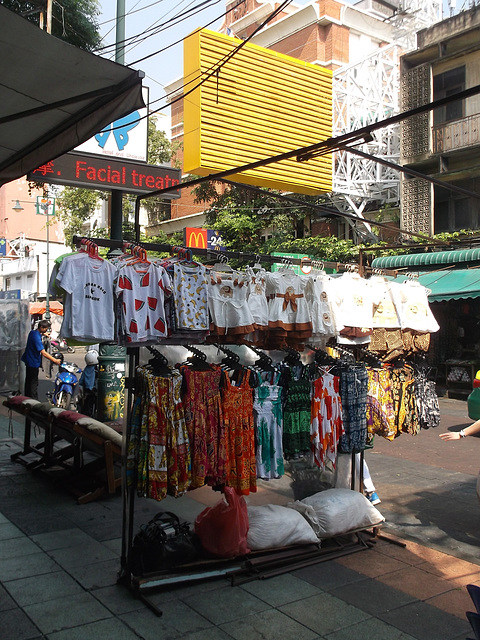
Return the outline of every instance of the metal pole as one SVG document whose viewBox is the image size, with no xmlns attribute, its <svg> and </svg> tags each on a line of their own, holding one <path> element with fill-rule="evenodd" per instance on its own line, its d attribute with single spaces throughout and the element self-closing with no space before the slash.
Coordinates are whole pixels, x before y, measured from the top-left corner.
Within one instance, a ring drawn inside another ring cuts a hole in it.
<svg viewBox="0 0 480 640">
<path fill-rule="evenodd" d="M 113 189 L 111 192 L 110 230 L 110 236 L 112 239 L 121 240 L 123 236 L 122 230 L 123 214 L 123 192 L 118 190 Z M 116 39 L 115 62 L 125 65 L 125 0 L 117 0 L 116 19 Z"/>
<path fill-rule="evenodd" d="M 47 281 L 46 298 L 46 302 L 45 319 L 50 321 L 49 289 L 49 217 L 48 212 L 49 202 L 47 196 L 47 201 L 44 207 L 44 211 L 46 215 L 46 277 Z"/>
</svg>

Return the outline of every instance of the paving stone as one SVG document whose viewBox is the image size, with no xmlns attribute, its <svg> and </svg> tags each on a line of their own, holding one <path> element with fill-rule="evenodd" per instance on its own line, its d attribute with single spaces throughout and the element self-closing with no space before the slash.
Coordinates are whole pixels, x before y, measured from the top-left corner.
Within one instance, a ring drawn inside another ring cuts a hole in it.
<svg viewBox="0 0 480 640">
<path fill-rule="evenodd" d="M 216 625 L 219 625 L 236 620 L 242 619 L 251 614 L 260 612 L 270 608 L 266 603 L 238 587 L 231 587 L 219 589 L 205 593 L 201 591 L 195 595 L 183 599 L 185 603 Z"/>
<path fill-rule="evenodd" d="M 236 640 L 278 640 L 279 638 L 286 640 L 290 639 L 295 640 L 299 638 L 303 640 L 313 640 L 318 637 L 317 633 L 292 619 L 278 610 L 271 609 L 269 610 L 253 614 L 226 624 L 221 625 L 220 628 L 225 631 Z"/>
<path fill-rule="evenodd" d="M 345 584 L 357 582 L 365 579 L 364 575 L 356 571 L 349 569 L 336 561 L 330 560 L 305 567 L 291 572 L 292 575 L 306 581 L 324 591 L 329 591 Z"/>
<path fill-rule="evenodd" d="M 13 524 L 8 521 L 0 522 L 0 540 L 5 540 L 13 538 L 18 538 L 24 535 L 22 531 Z"/>
<path fill-rule="evenodd" d="M 57 571 L 52 573 L 9 581 L 6 585 L 7 590 L 20 606 L 24 606 L 43 602 L 60 598 L 60 597 L 83 593 L 83 589 L 73 578 L 63 571 Z"/>
<path fill-rule="evenodd" d="M 107 619 L 73 628 L 48 634 L 48 640 L 113 640 L 138 640 L 139 636 L 120 620 L 114 619 Z"/>
<path fill-rule="evenodd" d="M 4 587 L 0 585 L 0 611 L 5 611 L 9 609 L 15 609 L 17 606 L 17 604 L 12 598 L 8 592 Z"/>
<path fill-rule="evenodd" d="M 11 538 L 3 540 L 0 540 L 0 560 L 18 557 L 25 557 L 39 552 L 39 547 L 31 540 L 23 535 L 20 537 Z"/>
<path fill-rule="evenodd" d="M 417 640 L 416 637 L 405 633 L 400 630 L 377 619 L 373 618 L 361 622 L 352 627 L 346 628 L 327 635 L 325 640 Z"/>
<path fill-rule="evenodd" d="M 184 638 L 188 634 L 197 633 L 199 639 L 210 640 L 213 636 L 214 627 L 207 619 L 179 600 L 163 603 L 161 617 L 157 617 L 151 610 L 134 611 L 120 616 L 121 620 L 138 634 L 143 640 L 172 640 L 178 638 Z"/>
<path fill-rule="evenodd" d="M 318 595 L 279 607 L 281 611 L 295 620 L 319 634 L 326 635 L 335 631 L 351 626 L 369 618 L 369 614 L 356 608 L 333 596 L 328 593 Z"/>
<path fill-rule="evenodd" d="M 90 544 L 95 541 L 92 538 L 77 527 L 55 531 L 51 531 L 31 536 L 32 540 L 42 549 L 45 551 L 49 551 Z"/>
<path fill-rule="evenodd" d="M 118 615 L 132 611 L 145 609 L 146 605 L 138 597 L 137 599 L 131 590 L 124 586 L 116 584 L 115 585 L 92 590 L 90 593 L 115 615 Z"/>
<path fill-rule="evenodd" d="M 96 562 L 93 564 L 85 564 L 81 566 L 76 565 L 67 569 L 68 573 L 81 584 L 84 589 L 90 590 L 117 584 L 117 577 L 120 566 L 120 561 L 116 558 L 103 562 Z"/>
<path fill-rule="evenodd" d="M 111 613 L 97 601 L 94 597 L 87 593 L 82 593 L 74 596 L 62 597 L 57 599 L 35 604 L 29 605 L 23 608 L 25 612 L 44 634 L 48 634 L 68 628 L 75 627 L 96 621 L 112 617 Z"/>
<path fill-rule="evenodd" d="M 271 606 L 275 607 L 308 597 L 321 593 L 321 589 L 300 578 L 288 574 L 284 574 L 267 580 L 256 580 L 242 585 L 242 589 L 262 600 Z"/>
<path fill-rule="evenodd" d="M 85 565 L 86 561 L 90 564 L 118 558 L 117 554 L 102 544 L 91 539 L 87 543 L 58 549 L 53 549 L 49 551 L 49 555 L 61 566 L 68 570 L 75 567 L 80 567 Z"/>
<path fill-rule="evenodd" d="M 39 629 L 20 608 L 2 612 L 1 619 L 1 630 L 2 638 L 10 640 L 33 640 L 42 637 L 42 635 Z"/>
<path fill-rule="evenodd" d="M 3 559 L 0 563 L 0 579 L 4 584 L 8 581 L 30 576 L 36 576 L 60 570 L 59 565 L 45 553 L 40 552 L 38 553 L 29 555 L 28 559 L 23 557 L 18 557 Z"/>
<path fill-rule="evenodd" d="M 453 640 L 463 633 L 467 636 L 471 629 L 469 624 L 450 614 L 444 612 L 426 603 L 417 601 L 417 602 L 377 615 L 380 619 L 390 624 L 420 640 Z"/>
<path fill-rule="evenodd" d="M 392 588 L 373 579 L 368 579 L 363 581 L 352 584 L 345 585 L 329 592 L 334 596 L 374 616 L 379 613 L 391 610 L 412 602 L 416 601 L 416 598 L 403 592 L 398 589 Z"/>
</svg>

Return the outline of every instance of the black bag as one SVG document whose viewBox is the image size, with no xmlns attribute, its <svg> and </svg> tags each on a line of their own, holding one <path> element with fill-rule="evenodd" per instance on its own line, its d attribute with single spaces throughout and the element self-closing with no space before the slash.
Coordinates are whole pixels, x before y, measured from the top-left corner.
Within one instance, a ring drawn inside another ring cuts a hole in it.
<svg viewBox="0 0 480 640">
<path fill-rule="evenodd" d="M 163 512 L 158 514 L 147 524 L 141 525 L 139 533 L 133 538 L 132 559 L 132 571 L 134 575 L 143 575 L 169 569 L 178 565 L 190 563 L 198 557 L 198 551 L 194 541 L 194 535 L 190 530 L 188 523 L 181 523 L 178 517 L 170 512 Z"/>
</svg>

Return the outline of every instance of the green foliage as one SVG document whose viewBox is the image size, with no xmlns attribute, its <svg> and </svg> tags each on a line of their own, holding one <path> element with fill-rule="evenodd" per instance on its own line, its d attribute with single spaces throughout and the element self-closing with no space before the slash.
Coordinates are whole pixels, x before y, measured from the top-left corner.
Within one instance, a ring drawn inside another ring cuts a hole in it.
<svg viewBox="0 0 480 640">
<path fill-rule="evenodd" d="M 73 235 L 82 235 L 83 226 L 93 214 L 100 203 L 101 199 L 106 196 L 98 191 L 69 187 L 65 187 L 56 200 L 56 217 L 62 222 L 66 246 L 72 246 L 72 239 Z"/>
<path fill-rule="evenodd" d="M 52 2 L 52 35 L 81 49 L 92 51 L 98 47 L 101 41 L 101 37 L 99 32 L 98 19 L 100 12 L 98 0 L 62 0 L 62 2 Z M 42 3 L 32 0 L 0 0 L 0 3 L 9 9 L 23 16 L 34 24 L 39 25 L 40 8 Z"/>
</svg>

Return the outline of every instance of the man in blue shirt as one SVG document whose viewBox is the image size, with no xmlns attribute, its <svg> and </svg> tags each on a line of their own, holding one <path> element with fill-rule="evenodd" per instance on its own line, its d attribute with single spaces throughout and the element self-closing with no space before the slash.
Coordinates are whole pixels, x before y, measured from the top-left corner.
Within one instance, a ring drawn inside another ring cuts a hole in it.
<svg viewBox="0 0 480 640">
<path fill-rule="evenodd" d="M 38 400 L 38 379 L 39 369 L 42 363 L 42 356 L 57 365 L 61 364 L 61 360 L 55 358 L 46 351 L 41 337 L 45 335 L 50 328 L 50 322 L 46 320 L 41 320 L 38 324 L 37 329 L 30 331 L 27 341 L 26 348 L 21 358 L 26 366 L 25 391 L 25 395 Z"/>
</svg>

